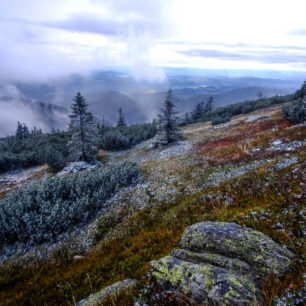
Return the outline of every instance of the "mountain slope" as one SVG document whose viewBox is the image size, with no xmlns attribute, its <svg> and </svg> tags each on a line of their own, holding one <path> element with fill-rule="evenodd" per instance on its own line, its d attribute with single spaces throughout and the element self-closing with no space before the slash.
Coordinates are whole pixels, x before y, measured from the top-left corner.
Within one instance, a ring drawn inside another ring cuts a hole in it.
<svg viewBox="0 0 306 306">
<path fill-rule="evenodd" d="M 147 121 L 146 115 L 143 112 L 138 106 L 136 102 L 126 95 L 117 91 L 109 91 L 107 92 L 102 92 L 95 94 L 89 94 L 87 100 L 89 103 L 89 108 L 93 113 L 97 117 L 101 120 L 104 118 L 105 121 L 112 124 L 116 123 L 118 118 L 118 111 L 121 106 L 127 122 L 129 124 L 137 122 L 143 122 Z"/>
<path fill-rule="evenodd" d="M 302 229 L 303 219 L 301 209 L 306 195 L 303 187 L 306 182 L 305 169 L 306 130 L 304 126 L 291 124 L 282 118 L 281 107 L 277 106 L 249 114 L 234 117 L 231 122 L 214 127 L 209 122 L 185 126 L 183 130 L 185 137 L 184 141 L 164 148 L 152 149 L 149 141 L 130 150 L 117 153 L 100 152 L 105 168 L 124 160 L 137 161 L 141 168 L 146 183 L 122 190 L 107 202 L 105 208 L 91 223 L 74 233 L 68 234 L 57 244 L 51 246 L 45 245 L 33 249 L 23 258 L 19 258 L 18 265 L 1 265 L 0 270 L 0 301 L 21 304 L 29 303 L 55 305 L 66 304 L 83 299 L 91 293 L 120 280 L 133 277 L 139 280 L 140 284 L 137 290 L 121 296 L 112 303 L 120 304 L 120 299 L 127 305 L 134 305 L 140 289 L 145 303 L 152 305 L 157 292 L 159 297 L 164 295 L 161 287 L 152 292 L 154 284 L 144 277 L 150 270 L 149 262 L 170 253 L 177 246 L 185 227 L 200 221 L 212 221 L 233 222 L 262 232 L 293 252 L 300 260 L 304 254 Z M 274 295 L 283 293 L 293 283 L 297 290 L 303 285 L 303 267 L 297 273 L 276 284 L 263 284 L 267 299 L 273 299 Z M 20 265 L 23 261 L 27 263 L 21 270 Z M 43 254 L 43 260 L 36 259 Z"/>
</svg>

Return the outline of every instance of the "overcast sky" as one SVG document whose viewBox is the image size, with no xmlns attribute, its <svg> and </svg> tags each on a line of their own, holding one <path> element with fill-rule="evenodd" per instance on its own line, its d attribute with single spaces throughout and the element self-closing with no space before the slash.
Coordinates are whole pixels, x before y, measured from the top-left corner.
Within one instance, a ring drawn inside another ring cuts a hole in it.
<svg viewBox="0 0 306 306">
<path fill-rule="evenodd" d="M 136 78 L 145 79 L 163 80 L 164 74 L 162 67 L 183 67 L 213 69 L 253 69 L 289 71 L 306 71 L 306 35 L 305 0 L 138 0 L 0 0 L 0 80 L 44 80 L 73 73 L 88 73 L 93 70 L 106 69 L 125 66 L 129 67 Z"/>
</svg>

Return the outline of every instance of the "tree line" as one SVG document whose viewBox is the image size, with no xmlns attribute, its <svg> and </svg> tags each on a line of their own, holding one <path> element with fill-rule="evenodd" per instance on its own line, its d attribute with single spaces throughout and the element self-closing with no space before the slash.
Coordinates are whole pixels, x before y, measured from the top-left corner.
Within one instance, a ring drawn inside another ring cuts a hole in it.
<svg viewBox="0 0 306 306">
<path fill-rule="evenodd" d="M 179 118 L 172 100 L 171 88 L 167 94 L 157 119 L 150 123 L 127 125 L 123 110 L 119 107 L 117 123 L 115 127 L 107 125 L 104 121 L 98 122 L 88 110 L 88 105 L 85 98 L 78 92 L 74 98 L 71 107 L 69 130 L 65 131 L 53 131 L 45 134 L 40 130 L 35 128 L 31 130 L 24 124 L 18 122 L 15 135 L 0 139 L 0 172 L 38 165 L 46 163 L 54 170 L 58 170 L 64 167 L 67 162 L 80 160 L 91 161 L 95 159 L 99 149 L 110 150 L 121 150 L 130 148 L 146 140 L 154 137 L 153 145 L 156 147 L 166 145 L 181 138 L 182 134 L 179 127 L 188 124 L 210 121 L 214 125 L 230 121 L 233 116 L 247 113 L 290 101 L 283 109 L 284 116 L 289 120 L 296 123 L 305 121 L 306 113 L 306 81 L 294 95 L 277 96 L 269 98 L 264 98 L 258 96 L 258 100 L 247 101 L 229 105 L 224 107 L 214 108 L 213 96 L 206 102 L 198 102 L 190 113 L 186 113 L 184 118 Z"/>
</svg>

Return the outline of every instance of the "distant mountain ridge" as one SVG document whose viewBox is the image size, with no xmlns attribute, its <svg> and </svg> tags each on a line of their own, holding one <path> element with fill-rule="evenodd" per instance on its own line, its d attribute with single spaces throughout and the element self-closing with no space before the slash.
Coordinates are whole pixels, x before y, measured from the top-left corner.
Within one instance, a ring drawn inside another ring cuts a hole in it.
<svg viewBox="0 0 306 306">
<path fill-rule="evenodd" d="M 294 92 L 290 89 L 282 89 L 262 87 L 246 87 L 244 88 L 240 88 L 231 90 L 220 94 L 212 95 L 214 98 L 214 104 L 216 107 L 225 106 L 231 104 L 242 102 L 248 100 L 255 100 L 259 98 L 258 95 L 261 92 L 262 96 L 268 98 L 277 95 L 285 95 Z M 210 95 L 197 94 L 187 99 L 189 105 L 194 105 L 199 102 L 207 100 L 210 96 Z"/>
<path fill-rule="evenodd" d="M 133 123 L 150 121 L 154 119 L 162 104 L 165 98 L 166 93 L 165 91 L 141 92 L 136 92 L 124 93 L 116 91 L 111 91 L 109 92 L 102 92 L 98 94 L 89 95 L 87 100 L 90 101 L 90 108 L 97 117 L 101 119 L 103 118 L 110 123 L 115 123 L 118 116 L 118 110 L 120 107 L 123 109 L 126 119 L 129 124 Z M 254 100 L 258 99 L 258 93 L 262 93 L 262 97 L 269 97 L 277 95 L 284 95 L 293 92 L 289 89 L 279 89 L 260 87 L 245 87 L 231 90 L 220 94 L 212 95 L 214 98 L 214 106 L 218 107 L 241 102 L 248 100 Z M 196 103 L 208 100 L 211 95 L 203 94 L 199 94 L 186 98 L 177 95 L 175 90 L 172 96 L 172 100 L 180 114 L 181 115 L 192 110 Z"/>
<path fill-rule="evenodd" d="M 94 116 L 95 116 L 101 120 L 103 119 L 109 124 L 113 124 L 117 121 L 118 117 L 118 111 L 120 107 L 122 108 L 126 121 L 129 124 L 137 122 L 144 122 L 148 120 L 145 114 L 138 105 L 137 102 L 125 94 L 118 91 L 109 91 L 107 92 L 103 92 L 91 94 L 88 94 L 86 98 L 89 104 L 89 110 L 93 112 Z"/>
<path fill-rule="evenodd" d="M 5 109 L 0 116 L 4 119 L 0 126 L 3 130 L 2 135 L 8 132 L 12 133 L 18 121 L 26 122 L 30 127 L 35 125 L 42 128 L 46 131 L 52 127 L 62 129 L 67 127 L 67 115 L 74 96 L 79 91 L 84 95 L 93 114 L 100 120 L 104 119 L 108 124 L 115 124 L 118 117 L 118 109 L 122 108 L 128 124 L 147 122 L 155 118 L 161 106 L 168 88 L 172 88 L 173 94 L 173 101 L 176 105 L 179 115 L 183 116 L 186 112 L 190 112 L 196 103 L 207 100 L 210 96 L 214 96 L 214 106 L 217 107 L 249 100 L 258 99 L 257 93 L 261 92 L 265 98 L 275 95 L 282 95 L 294 92 L 301 85 L 292 81 L 269 79 L 263 79 L 252 77 L 213 77 L 182 75 L 172 75 L 163 83 L 136 82 L 130 75 L 111 71 L 95 72 L 88 77 L 76 75 L 46 83 L 18 83 L 9 85 L 10 89 L 7 95 L 0 83 L 0 98 L 1 108 Z M 2 107 L 5 99 L 8 109 Z M 11 99 L 10 105 L 6 102 Z M 8 115 L 7 109 L 11 110 Z"/>
</svg>

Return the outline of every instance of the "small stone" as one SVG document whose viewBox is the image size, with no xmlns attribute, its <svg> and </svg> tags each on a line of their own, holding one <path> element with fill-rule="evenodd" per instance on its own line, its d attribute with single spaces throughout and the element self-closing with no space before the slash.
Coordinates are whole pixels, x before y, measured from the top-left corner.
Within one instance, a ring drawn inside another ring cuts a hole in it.
<svg viewBox="0 0 306 306">
<path fill-rule="evenodd" d="M 79 260 L 84 259 L 84 256 L 76 255 L 73 257 L 73 260 Z"/>
<path fill-rule="evenodd" d="M 125 279 L 127 280 L 119 281 L 109 286 L 104 288 L 98 292 L 93 294 L 77 303 L 76 306 L 93 306 L 100 305 L 103 300 L 111 296 L 115 296 L 120 294 L 125 291 L 133 289 L 137 285 L 137 281 L 133 279 Z"/>
</svg>

